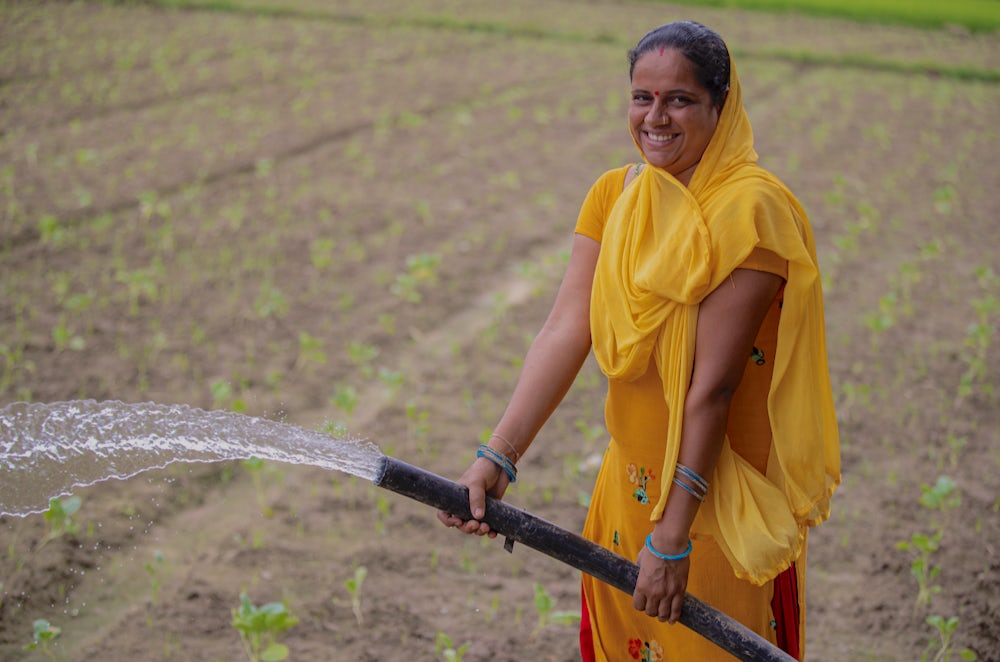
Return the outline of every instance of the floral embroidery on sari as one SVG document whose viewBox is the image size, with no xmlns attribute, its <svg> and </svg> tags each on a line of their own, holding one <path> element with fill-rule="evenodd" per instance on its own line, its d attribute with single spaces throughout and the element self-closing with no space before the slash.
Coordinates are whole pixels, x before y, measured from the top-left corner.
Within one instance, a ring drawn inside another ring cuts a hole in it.
<svg viewBox="0 0 1000 662">
<path fill-rule="evenodd" d="M 626 468 L 629 478 L 629 482 L 636 487 L 631 495 L 641 504 L 649 504 L 649 499 L 646 490 L 646 485 L 648 481 L 655 478 L 654 474 L 644 467 L 637 467 L 635 463 L 629 463 Z"/>
<path fill-rule="evenodd" d="M 634 638 L 628 640 L 628 652 L 632 659 L 642 662 L 658 662 L 662 659 L 663 653 L 662 646 L 655 640 L 645 642 L 638 638 Z"/>
</svg>

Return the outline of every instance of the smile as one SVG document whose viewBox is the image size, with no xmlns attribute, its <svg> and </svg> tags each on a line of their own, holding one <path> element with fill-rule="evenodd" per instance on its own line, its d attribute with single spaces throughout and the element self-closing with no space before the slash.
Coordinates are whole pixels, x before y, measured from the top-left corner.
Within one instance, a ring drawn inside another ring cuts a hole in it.
<svg viewBox="0 0 1000 662">
<path fill-rule="evenodd" d="M 663 144 L 671 141 L 677 138 L 681 134 L 653 134 L 646 131 L 646 137 L 650 142 Z"/>
</svg>

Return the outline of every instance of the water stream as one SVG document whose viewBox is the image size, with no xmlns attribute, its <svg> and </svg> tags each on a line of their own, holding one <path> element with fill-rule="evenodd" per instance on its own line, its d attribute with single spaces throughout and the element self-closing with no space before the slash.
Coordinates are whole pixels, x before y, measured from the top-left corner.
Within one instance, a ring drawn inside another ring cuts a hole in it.
<svg viewBox="0 0 1000 662">
<path fill-rule="evenodd" d="M 175 463 L 200 463 L 251 458 L 331 469 L 374 481 L 384 456 L 375 445 L 366 442 L 346 441 L 288 424 L 226 411 L 207 411 L 181 405 L 83 400 L 52 403 L 13 403 L 0 409 L 0 515 L 24 516 L 45 511 L 51 498 L 69 494 L 73 489 L 113 479 L 124 479 Z"/>
</svg>

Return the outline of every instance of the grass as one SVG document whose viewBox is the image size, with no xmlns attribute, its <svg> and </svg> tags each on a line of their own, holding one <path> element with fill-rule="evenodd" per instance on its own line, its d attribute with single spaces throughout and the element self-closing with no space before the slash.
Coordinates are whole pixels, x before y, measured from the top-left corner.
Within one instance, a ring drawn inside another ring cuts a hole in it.
<svg viewBox="0 0 1000 662">
<path fill-rule="evenodd" d="M 793 12 L 816 16 L 838 17 L 858 21 L 895 24 L 926 28 L 938 28 L 954 25 L 962 26 L 974 31 L 990 32 L 1000 27 L 1000 7 L 995 0 L 949 0 L 945 2 L 938 0 L 709 0 L 670 0 L 670 4 L 682 4 L 768 12 Z"/>
</svg>

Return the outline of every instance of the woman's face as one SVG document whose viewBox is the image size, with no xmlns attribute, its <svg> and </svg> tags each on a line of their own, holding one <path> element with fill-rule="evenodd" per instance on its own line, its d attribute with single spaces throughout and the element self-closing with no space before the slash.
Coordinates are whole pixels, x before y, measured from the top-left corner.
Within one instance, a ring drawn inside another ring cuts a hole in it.
<svg viewBox="0 0 1000 662">
<path fill-rule="evenodd" d="M 719 108 L 712 103 L 711 93 L 698 82 L 692 63 L 679 51 L 674 49 L 650 50 L 637 60 L 633 70 L 631 100 L 629 108 L 629 126 L 648 163 L 666 170 L 686 186 L 689 182 L 713 134 L 719 119 Z"/>
</svg>

